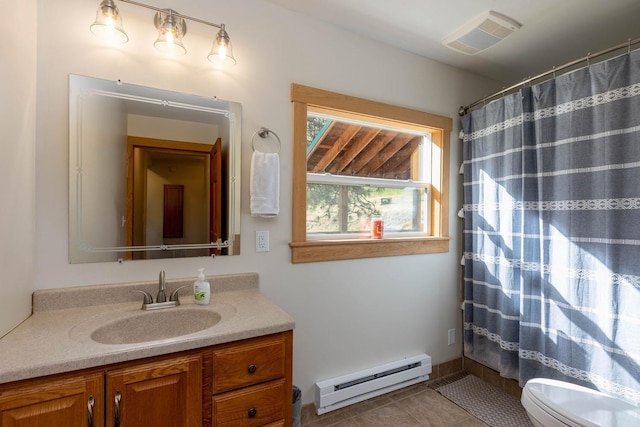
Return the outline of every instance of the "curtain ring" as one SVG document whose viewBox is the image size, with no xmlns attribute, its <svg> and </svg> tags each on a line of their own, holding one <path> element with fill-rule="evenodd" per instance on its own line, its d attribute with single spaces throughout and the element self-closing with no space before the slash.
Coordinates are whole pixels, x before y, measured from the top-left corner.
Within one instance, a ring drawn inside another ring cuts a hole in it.
<svg viewBox="0 0 640 427">
<path fill-rule="evenodd" d="M 590 67 L 590 58 L 591 52 L 589 52 L 586 57 L 587 63 L 587 67 Z"/>
<path fill-rule="evenodd" d="M 554 79 L 556 76 L 556 66 L 553 66 L 552 69 L 552 75 Z"/>
<path fill-rule="evenodd" d="M 630 54 L 631 50 L 631 38 L 629 38 L 628 41 L 628 54 Z"/>
</svg>

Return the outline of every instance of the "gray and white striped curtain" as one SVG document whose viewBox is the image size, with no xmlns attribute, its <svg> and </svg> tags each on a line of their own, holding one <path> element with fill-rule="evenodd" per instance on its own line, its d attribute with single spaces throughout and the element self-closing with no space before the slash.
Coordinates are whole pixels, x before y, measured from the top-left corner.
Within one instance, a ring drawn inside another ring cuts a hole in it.
<svg viewBox="0 0 640 427">
<path fill-rule="evenodd" d="M 588 386 L 640 402 L 640 51 L 635 51 L 581 69 L 509 95 L 463 117 L 464 197 L 464 355 L 499 371 L 505 377 L 518 379 L 521 385 L 533 377 L 554 378 Z"/>
</svg>

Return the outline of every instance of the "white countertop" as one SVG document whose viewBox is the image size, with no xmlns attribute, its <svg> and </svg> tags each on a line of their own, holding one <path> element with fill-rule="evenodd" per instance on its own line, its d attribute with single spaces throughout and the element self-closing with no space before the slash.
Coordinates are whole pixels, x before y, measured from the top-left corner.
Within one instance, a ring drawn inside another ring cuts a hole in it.
<svg viewBox="0 0 640 427">
<path fill-rule="evenodd" d="M 0 340 L 0 384 L 8 382 L 99 366 L 204 347 L 294 329 L 295 323 L 292 318 L 260 292 L 257 285 L 257 274 L 248 274 L 207 277 L 212 285 L 211 303 L 207 307 L 193 304 L 192 291 L 184 290 L 180 306 L 163 310 L 215 310 L 223 315 L 219 323 L 205 330 L 173 338 L 133 344 L 100 344 L 90 339 L 90 331 L 97 325 L 141 311 L 141 295 L 132 296 L 130 289 L 144 289 L 151 290 L 158 285 L 148 281 L 134 284 L 102 285 L 46 291 L 42 295 L 34 294 L 34 314 Z M 99 301 L 108 302 L 125 298 L 129 301 L 74 307 L 74 302 L 83 301 L 83 295 L 99 296 Z M 173 289 L 189 281 L 168 281 L 167 290 Z M 106 299 L 110 295 L 118 295 L 110 300 Z"/>
</svg>

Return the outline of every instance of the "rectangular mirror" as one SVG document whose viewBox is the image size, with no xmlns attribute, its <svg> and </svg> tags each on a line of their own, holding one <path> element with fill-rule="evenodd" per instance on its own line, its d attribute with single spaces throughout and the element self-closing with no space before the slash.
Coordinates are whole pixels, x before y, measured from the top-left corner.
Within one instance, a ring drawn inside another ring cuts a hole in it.
<svg viewBox="0 0 640 427">
<path fill-rule="evenodd" d="M 82 76 L 69 75 L 70 98 L 69 102 L 70 124 L 69 255 L 71 263 L 100 262 L 146 259 L 239 254 L 240 220 L 240 172 L 241 106 L 234 102 Z"/>
</svg>

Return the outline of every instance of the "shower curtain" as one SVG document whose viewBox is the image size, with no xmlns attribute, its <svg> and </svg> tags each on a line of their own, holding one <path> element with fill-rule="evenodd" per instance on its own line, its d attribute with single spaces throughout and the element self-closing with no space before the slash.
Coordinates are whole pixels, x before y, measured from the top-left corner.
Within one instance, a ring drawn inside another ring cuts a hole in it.
<svg viewBox="0 0 640 427">
<path fill-rule="evenodd" d="M 519 380 L 521 387 L 532 377 L 556 378 L 602 390 L 636 402 L 640 401 L 640 53 L 639 49 L 521 90 L 462 117 L 464 184 L 464 355 L 501 372 L 502 376 Z"/>
</svg>

